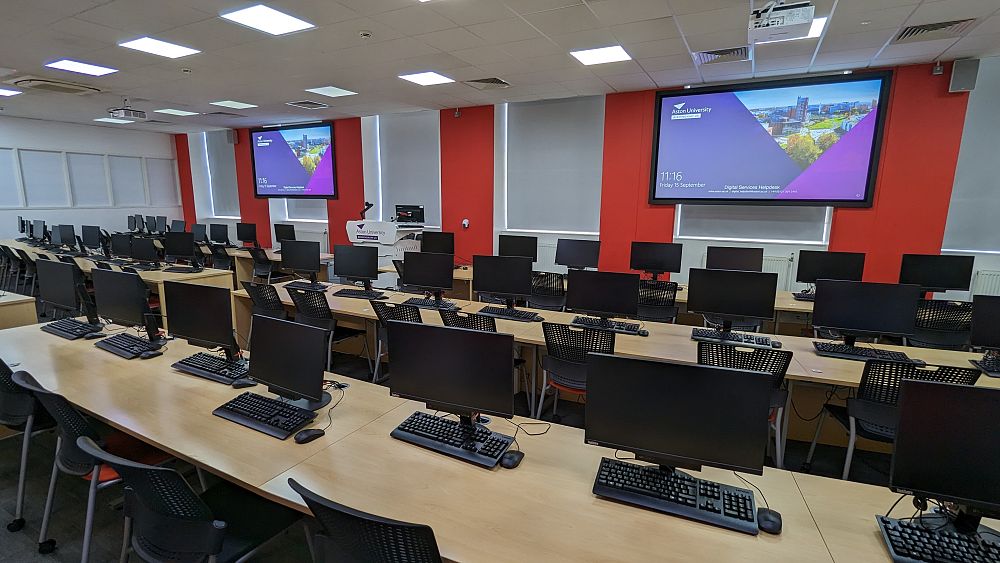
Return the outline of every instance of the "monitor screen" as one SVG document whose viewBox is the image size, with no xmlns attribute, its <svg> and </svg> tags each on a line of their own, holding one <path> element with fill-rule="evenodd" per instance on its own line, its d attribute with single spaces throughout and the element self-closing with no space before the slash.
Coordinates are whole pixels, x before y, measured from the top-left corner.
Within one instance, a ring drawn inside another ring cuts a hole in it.
<svg viewBox="0 0 1000 563">
<path fill-rule="evenodd" d="M 733 270 L 717 270 L 692 268 L 689 273 L 687 310 L 692 313 L 721 315 L 734 318 L 773 319 L 778 275 L 774 273 L 767 273 Z"/>
<path fill-rule="evenodd" d="M 136 226 L 136 230 L 140 232 L 144 230 L 145 224 L 142 214 L 135 214 L 134 217 Z"/>
<path fill-rule="evenodd" d="M 62 245 L 62 234 L 61 225 L 55 225 L 52 229 L 50 242 L 55 245 Z"/>
<path fill-rule="evenodd" d="M 208 242 L 206 231 L 206 225 L 197 223 L 191 225 L 191 232 L 194 236 L 196 243 Z"/>
<path fill-rule="evenodd" d="M 562 239 L 558 239 L 555 260 L 555 264 L 566 266 L 570 268 L 597 268 L 599 259 L 600 247 L 600 242 L 591 240 Z"/>
<path fill-rule="evenodd" d="M 396 217 L 396 221 L 400 223 L 424 224 L 425 220 L 425 215 L 424 206 L 418 205 L 395 205 Z"/>
<path fill-rule="evenodd" d="M 393 396 L 426 402 L 430 408 L 467 416 L 474 412 L 509 418 L 513 416 L 514 383 L 512 378 L 514 337 L 510 335 L 430 325 L 390 321 L 388 325 L 388 340 L 392 349 L 390 391 Z"/>
<path fill-rule="evenodd" d="M 657 94 L 649 200 L 654 204 L 750 203 L 755 204 L 869 207 L 872 203 L 891 72 L 867 72 L 859 74 L 727 85 L 699 89 L 663 91 Z"/>
<path fill-rule="evenodd" d="M 635 316 L 638 311 L 638 299 L 640 276 L 636 274 L 572 270 L 568 273 L 568 281 L 566 299 L 566 307 L 576 312 L 589 313 L 604 317 L 614 317 Z"/>
<path fill-rule="evenodd" d="M 446 254 L 455 254 L 454 233 L 448 232 L 425 232 L 422 234 L 421 247 L 421 252 L 427 253 Z"/>
<path fill-rule="evenodd" d="M 159 261 L 159 255 L 153 239 L 149 238 L 133 238 L 131 246 L 131 257 L 136 260 L 154 262 Z"/>
<path fill-rule="evenodd" d="M 287 240 L 296 241 L 294 225 L 286 224 L 275 224 L 274 227 L 275 239 L 279 244 Z"/>
<path fill-rule="evenodd" d="M 45 304 L 64 310 L 74 311 L 80 309 L 77 295 L 77 283 L 76 266 L 73 264 L 50 260 L 40 259 L 36 261 L 40 298 Z"/>
<path fill-rule="evenodd" d="M 797 281 L 801 283 L 814 283 L 819 279 L 825 279 L 855 281 L 862 281 L 865 261 L 865 254 L 861 253 L 818 251 L 803 250 L 799 252 L 797 272 Z"/>
<path fill-rule="evenodd" d="M 764 373 L 688 364 L 648 361 L 601 354 L 589 354 L 587 368 L 587 399 L 585 409 L 585 439 L 586 443 L 634 452 L 637 459 L 670 466 L 699 470 L 702 465 L 757 474 L 762 473 L 769 430 L 767 421 L 772 390 L 772 377 Z M 710 409 L 704 405 L 708 397 L 711 403 Z"/>
<path fill-rule="evenodd" d="M 851 334 L 879 334 L 904 336 L 914 334 L 919 299 L 922 292 L 920 286 L 834 280 L 818 280 L 816 284 L 816 291 L 813 314 L 813 326 L 839 330 Z"/>
<path fill-rule="evenodd" d="M 194 341 L 198 345 L 206 347 L 221 347 L 230 348 L 234 346 L 232 315 L 231 292 L 226 288 L 171 281 L 164 281 L 166 315 L 169 331 L 172 335 Z"/>
<path fill-rule="evenodd" d="M 131 235 L 121 233 L 111 235 L 111 255 L 118 257 L 130 258 L 132 253 L 131 248 Z"/>
<path fill-rule="evenodd" d="M 236 228 L 236 232 L 237 240 L 244 242 L 257 242 L 256 224 L 244 223 L 237 223 Z"/>
<path fill-rule="evenodd" d="M 156 232 L 163 233 L 167 232 L 167 216 L 156 216 L 155 220 L 156 222 Z"/>
<path fill-rule="evenodd" d="M 194 234 L 182 231 L 172 231 L 165 234 L 164 243 L 164 255 L 185 258 L 193 258 L 195 254 Z"/>
<path fill-rule="evenodd" d="M 173 232 L 182 232 L 186 231 L 186 225 L 185 221 L 181 220 L 171 220 L 170 231 Z"/>
<path fill-rule="evenodd" d="M 453 254 L 441 254 L 418 252 L 404 252 L 404 284 L 432 291 L 441 290 L 450 290 L 453 286 L 454 258 Z"/>
<path fill-rule="evenodd" d="M 525 256 L 473 256 L 473 291 L 491 294 L 502 297 L 527 297 L 531 295 L 532 285 L 532 258 Z"/>
<path fill-rule="evenodd" d="M 371 246 L 335 245 L 334 250 L 334 275 L 353 280 L 374 280 L 378 278 L 378 248 Z"/>
<path fill-rule="evenodd" d="M 736 270 L 755 272 L 761 272 L 763 268 L 763 248 L 727 247 L 707 246 L 706 268 L 711 269 Z"/>
<path fill-rule="evenodd" d="M 250 131 L 252 160 L 255 179 L 255 193 L 256 197 L 295 198 L 318 198 L 335 199 L 338 195 L 336 184 L 333 126 L 325 123 L 288 127 L 255 129 Z"/>
<path fill-rule="evenodd" d="M 34 238 L 39 239 L 43 238 L 45 233 L 45 222 L 41 220 L 33 220 L 33 234 Z"/>
<path fill-rule="evenodd" d="M 682 245 L 677 243 L 631 242 L 630 269 L 654 273 L 681 272 Z"/>
<path fill-rule="evenodd" d="M 503 256 L 515 256 L 530 257 L 534 263 L 537 259 L 537 237 L 530 236 L 510 235 L 499 235 L 498 246 L 498 255 Z"/>
<path fill-rule="evenodd" d="M 21 215 L 17 217 L 18 232 L 21 233 L 25 233 L 26 229 L 25 224 L 25 222 Z"/>
<path fill-rule="evenodd" d="M 137 227 L 136 216 L 134 215 L 129 215 L 127 219 L 127 224 L 129 232 L 130 231 L 135 231 Z"/>
<path fill-rule="evenodd" d="M 890 487 L 893 491 L 936 500 L 954 502 L 996 517 L 1000 515 L 1000 450 L 997 441 L 1000 436 L 1000 390 L 990 388 L 903 379 L 900 385 L 899 418 L 890 473 Z"/>
<path fill-rule="evenodd" d="M 327 330 L 299 323 L 254 314 L 252 321 L 253 330 L 250 337 L 252 353 L 249 369 L 249 377 L 268 386 L 269 391 L 292 400 L 304 398 L 316 401 L 322 400 L 324 371 L 326 366 Z"/>
<path fill-rule="evenodd" d="M 156 216 L 145 216 L 145 224 L 146 230 L 150 233 L 156 232 L 157 228 L 156 223 Z"/>
<path fill-rule="evenodd" d="M 996 350 L 1000 350 L 1000 296 L 974 295 L 973 301 L 972 324 L 970 342 L 973 346 Z"/>
<path fill-rule="evenodd" d="M 281 267 L 298 272 L 316 273 L 320 272 L 320 243 L 315 241 L 286 241 L 282 244 L 281 263 Z"/>
<path fill-rule="evenodd" d="M 900 284 L 912 284 L 917 285 L 926 290 L 942 291 L 953 290 L 968 291 L 971 283 L 974 265 L 975 256 L 938 255 L 904 254 L 902 258 L 899 280 Z"/>
<path fill-rule="evenodd" d="M 84 225 L 81 227 L 82 231 L 82 238 L 84 246 L 96 249 L 101 247 L 101 240 L 102 238 L 100 229 L 98 226 Z"/>
<path fill-rule="evenodd" d="M 221 243 L 229 243 L 228 234 L 228 226 L 225 224 L 209 224 L 209 233 L 212 242 Z"/>
<path fill-rule="evenodd" d="M 75 230 L 73 225 L 59 225 L 55 228 L 60 232 L 59 236 L 61 241 L 59 244 L 67 246 L 74 246 L 76 243 L 76 237 Z"/>
<path fill-rule="evenodd" d="M 145 315 L 149 313 L 149 309 L 146 294 L 146 286 L 142 281 L 138 274 L 94 268 L 91 272 L 94 288 L 97 311 L 100 317 L 111 319 L 114 323 L 126 326 L 145 326 Z"/>
</svg>

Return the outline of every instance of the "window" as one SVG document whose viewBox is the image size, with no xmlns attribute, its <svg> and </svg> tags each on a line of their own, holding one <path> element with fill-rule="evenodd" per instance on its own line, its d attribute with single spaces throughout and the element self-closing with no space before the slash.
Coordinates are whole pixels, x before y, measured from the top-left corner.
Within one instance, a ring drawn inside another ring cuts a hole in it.
<svg viewBox="0 0 1000 563">
<path fill-rule="evenodd" d="M 421 111 L 403 114 L 379 115 L 378 126 L 380 173 L 380 196 L 383 221 L 395 217 L 395 205 L 423 205 L 425 209 L 425 221 L 427 226 L 441 226 L 440 175 L 440 115 L 438 111 Z"/>
<path fill-rule="evenodd" d="M 327 200 L 323 199 L 285 199 L 286 211 L 287 219 L 292 220 L 321 221 L 328 221 L 328 213 Z"/>
<path fill-rule="evenodd" d="M 115 205 L 119 207 L 130 206 L 146 206 L 146 199 L 145 183 L 141 159 L 137 157 L 109 156 L 108 160 Z"/>
<path fill-rule="evenodd" d="M 66 155 L 74 204 L 83 207 L 110 206 L 105 159 L 103 155 L 72 153 Z"/>
<path fill-rule="evenodd" d="M 707 205 L 678 205 L 675 222 L 675 238 L 728 241 L 786 243 L 808 245 L 824 245 L 828 243 L 832 208 L 821 207 Z"/>
<path fill-rule="evenodd" d="M 507 104 L 506 139 L 506 173 L 505 206 L 507 230 L 532 230 L 597 234 L 599 230 L 603 154 L 604 96 L 593 96 Z"/>
<path fill-rule="evenodd" d="M 236 175 L 235 156 L 234 149 L 228 140 L 226 131 L 211 131 L 204 133 L 205 157 L 207 164 L 213 216 L 240 218 L 240 209 Z"/>
<path fill-rule="evenodd" d="M 14 151 L 11 149 L 0 149 L 0 207 L 21 207 L 20 192 L 18 186 L 14 156 Z"/>
<path fill-rule="evenodd" d="M 62 207 L 70 204 L 68 195 L 63 157 L 62 153 L 56 152 L 29 150 L 19 150 L 19 154 L 22 177 L 28 207 Z"/>
</svg>

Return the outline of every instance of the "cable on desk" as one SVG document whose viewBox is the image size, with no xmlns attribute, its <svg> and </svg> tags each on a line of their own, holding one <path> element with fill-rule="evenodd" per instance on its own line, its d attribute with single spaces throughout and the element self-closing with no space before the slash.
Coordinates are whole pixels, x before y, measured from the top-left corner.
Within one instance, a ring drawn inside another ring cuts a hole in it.
<svg viewBox="0 0 1000 563">
<path fill-rule="evenodd" d="M 765 508 L 769 509 L 769 505 L 765 495 L 759 487 L 751 482 L 744 478 L 735 471 L 733 471 L 734 475 L 743 482 L 749 485 L 757 490 L 765 504 Z"/>
<path fill-rule="evenodd" d="M 332 426 L 332 411 L 342 402 L 346 395 L 346 388 L 334 381 L 324 381 L 324 389 L 333 388 L 341 390 L 341 395 L 327 410 L 328 424 L 322 428 L 324 432 Z M 325 384 L 329 383 L 329 385 Z"/>
<path fill-rule="evenodd" d="M 885 516 L 889 517 L 894 508 L 898 505 L 901 500 L 907 496 L 906 494 L 902 494 L 892 505 L 886 513 Z"/>
</svg>

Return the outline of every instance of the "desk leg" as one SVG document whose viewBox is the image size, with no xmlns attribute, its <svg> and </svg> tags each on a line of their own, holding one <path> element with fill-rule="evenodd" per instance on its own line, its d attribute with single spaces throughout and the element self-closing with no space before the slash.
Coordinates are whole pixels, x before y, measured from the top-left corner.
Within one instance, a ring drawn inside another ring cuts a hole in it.
<svg viewBox="0 0 1000 563">
<path fill-rule="evenodd" d="M 531 384 L 529 406 L 529 417 L 531 416 L 532 408 L 536 404 L 537 382 L 537 376 L 539 347 L 535 346 L 532 351 L 531 363 L 532 361 L 531 370 Z"/>
<path fill-rule="evenodd" d="M 784 458 L 784 454 L 786 450 L 789 420 L 793 414 L 792 407 L 792 399 L 794 387 L 794 381 L 792 380 L 786 379 L 787 385 L 787 392 L 786 403 L 784 408 L 781 433 L 782 433 L 781 448 L 781 457 Z"/>
<path fill-rule="evenodd" d="M 251 327 L 252 313 L 252 301 L 247 297 L 233 295 L 232 303 L 233 311 L 233 324 L 238 345 L 245 350 L 250 350 L 249 340 Z"/>
<path fill-rule="evenodd" d="M 248 257 L 238 256 L 234 256 L 234 260 L 237 280 L 237 287 L 240 287 L 244 281 L 252 281 L 253 277 L 253 259 Z"/>
</svg>

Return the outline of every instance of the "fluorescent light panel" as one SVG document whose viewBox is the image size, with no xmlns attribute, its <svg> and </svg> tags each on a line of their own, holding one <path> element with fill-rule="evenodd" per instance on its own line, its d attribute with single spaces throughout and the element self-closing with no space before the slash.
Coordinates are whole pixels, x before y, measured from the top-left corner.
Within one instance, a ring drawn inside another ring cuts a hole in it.
<svg viewBox="0 0 1000 563">
<path fill-rule="evenodd" d="M 822 34 L 824 28 L 828 19 L 827 17 L 821 17 L 819 18 L 814 18 L 811 24 L 809 33 L 805 36 L 792 38 L 781 39 L 770 41 L 756 42 L 757 45 L 764 44 L 779 43 L 781 42 L 798 40 L 819 38 Z"/>
<path fill-rule="evenodd" d="M 22 93 L 21 91 L 6 89 L 0 88 L 0 96 L 2 96 L 6 97 L 18 95 Z"/>
<path fill-rule="evenodd" d="M 94 121 L 101 122 L 117 124 L 126 124 L 135 122 L 130 120 L 105 117 L 107 118 L 100 118 L 94 119 Z"/>
<path fill-rule="evenodd" d="M 316 27 L 312 24 L 261 4 L 221 15 L 225 19 L 274 35 L 281 35 Z"/>
<path fill-rule="evenodd" d="M 201 51 L 170 43 L 149 37 L 143 37 L 138 39 L 126 42 L 119 43 L 119 46 L 169 58 L 174 59 L 195 54 Z"/>
<path fill-rule="evenodd" d="M 102 76 L 117 72 L 117 69 L 99 66 L 68 59 L 63 59 L 44 65 L 47 67 L 71 72 L 95 76 Z"/>
<path fill-rule="evenodd" d="M 257 105 L 245 103 L 237 101 L 227 100 L 222 100 L 224 101 L 210 102 L 211 105 L 226 107 L 236 109 L 247 109 L 259 107 Z"/>
<path fill-rule="evenodd" d="M 307 89 L 304 91 L 330 97 L 338 97 L 354 95 L 358 93 L 332 86 L 327 86 L 315 88 Z"/>
<path fill-rule="evenodd" d="M 436 85 L 450 83 L 454 82 L 454 80 L 435 72 L 422 72 L 424 73 L 419 73 L 404 75 L 399 75 L 399 78 L 424 86 Z"/>
<path fill-rule="evenodd" d="M 625 50 L 620 46 L 614 46 L 570 52 L 570 54 L 580 61 L 583 64 L 588 66 L 593 65 L 632 60 Z"/>
<path fill-rule="evenodd" d="M 198 115 L 198 112 L 193 112 L 182 110 L 167 108 L 162 109 L 152 110 L 156 113 L 160 113 L 178 116 L 189 116 Z"/>
</svg>

